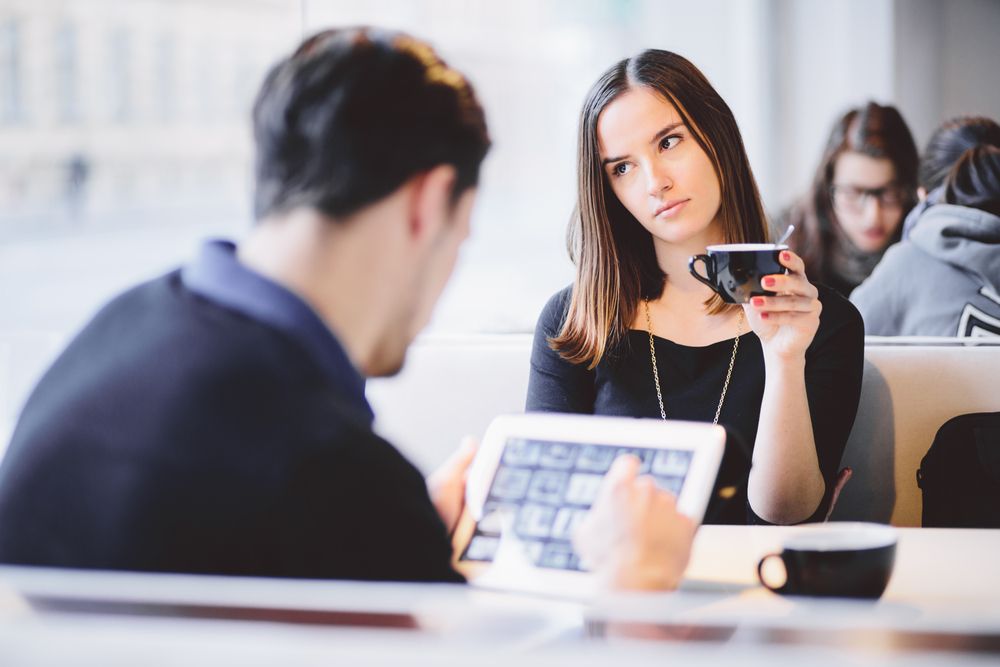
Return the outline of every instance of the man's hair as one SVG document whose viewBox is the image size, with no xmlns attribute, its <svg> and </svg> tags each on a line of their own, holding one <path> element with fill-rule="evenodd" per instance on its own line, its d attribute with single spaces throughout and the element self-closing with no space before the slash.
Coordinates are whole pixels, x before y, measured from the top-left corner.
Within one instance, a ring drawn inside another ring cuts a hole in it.
<svg viewBox="0 0 1000 667">
<path fill-rule="evenodd" d="M 452 199 L 478 183 L 479 167 L 490 146 L 483 110 L 466 78 L 445 64 L 428 45 L 402 33 L 362 27 L 324 31 L 305 40 L 293 54 L 277 63 L 267 75 L 254 104 L 253 125 L 256 148 L 255 173 L 255 213 L 257 220 L 301 206 L 313 208 L 334 219 L 345 217 L 389 195 L 414 176 L 440 165 L 453 165 L 457 172 Z"/>
</svg>

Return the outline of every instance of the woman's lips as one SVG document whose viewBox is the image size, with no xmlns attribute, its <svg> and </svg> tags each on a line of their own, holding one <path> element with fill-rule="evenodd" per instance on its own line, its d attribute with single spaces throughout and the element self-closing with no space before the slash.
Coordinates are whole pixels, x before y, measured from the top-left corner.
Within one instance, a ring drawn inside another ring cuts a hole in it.
<svg viewBox="0 0 1000 667">
<path fill-rule="evenodd" d="M 684 199 L 682 200 L 675 200 L 669 201 L 659 208 L 654 215 L 654 217 L 661 218 L 659 217 L 668 218 L 677 215 L 684 207 L 689 200 L 690 199 Z"/>
</svg>

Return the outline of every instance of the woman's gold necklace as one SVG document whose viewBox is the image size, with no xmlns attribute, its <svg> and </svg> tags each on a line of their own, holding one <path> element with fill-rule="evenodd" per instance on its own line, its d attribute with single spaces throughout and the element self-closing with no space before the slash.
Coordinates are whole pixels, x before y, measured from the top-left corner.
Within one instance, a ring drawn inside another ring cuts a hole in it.
<svg viewBox="0 0 1000 667">
<path fill-rule="evenodd" d="M 652 331 L 651 319 L 648 298 L 644 298 L 644 303 L 649 341 L 653 375 L 658 403 L 662 420 L 666 420 L 666 416 L 660 384 L 654 345 L 654 335 Z M 738 350 L 744 317 L 743 309 L 740 309 L 737 324 L 737 331 L 725 380 L 712 424 L 717 424 L 720 416 L 723 405 L 728 389 Z"/>
</svg>

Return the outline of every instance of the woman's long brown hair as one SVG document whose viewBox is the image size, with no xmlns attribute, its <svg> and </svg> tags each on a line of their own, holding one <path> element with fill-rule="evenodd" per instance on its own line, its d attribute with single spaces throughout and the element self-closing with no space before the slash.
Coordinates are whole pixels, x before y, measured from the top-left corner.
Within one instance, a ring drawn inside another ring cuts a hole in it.
<svg viewBox="0 0 1000 667">
<path fill-rule="evenodd" d="M 848 152 L 855 152 L 876 159 L 890 159 L 895 172 L 895 182 L 903 190 L 902 215 L 906 214 L 916 203 L 918 153 L 908 126 L 896 107 L 869 102 L 862 107 L 852 108 L 842 115 L 832 128 L 808 195 L 791 207 L 785 221 L 797 227 L 788 243 L 802 258 L 811 273 L 822 280 L 828 275 L 830 250 L 836 239 L 835 225 L 839 225 L 834 208 L 831 191 L 836 163 L 840 156 Z M 902 219 L 889 243 L 899 242 L 903 230 Z"/>
<path fill-rule="evenodd" d="M 770 236 L 759 194 L 735 118 L 730 109 L 701 72 L 686 59 L 669 51 L 649 50 L 619 62 L 604 73 L 589 91 L 580 116 L 578 143 L 578 197 L 568 235 L 569 252 L 577 270 L 566 320 L 559 334 L 549 340 L 550 346 L 571 363 L 586 363 L 592 369 L 625 338 L 643 298 L 659 298 L 667 277 L 657 263 L 651 236 L 618 200 L 601 165 L 597 132 L 599 116 L 609 104 L 630 89 L 641 86 L 653 90 L 674 106 L 681 118 L 710 159 L 720 183 L 721 201 L 719 212 L 725 243 L 766 242 Z M 728 307 L 715 295 L 707 303 L 711 314 Z"/>
</svg>

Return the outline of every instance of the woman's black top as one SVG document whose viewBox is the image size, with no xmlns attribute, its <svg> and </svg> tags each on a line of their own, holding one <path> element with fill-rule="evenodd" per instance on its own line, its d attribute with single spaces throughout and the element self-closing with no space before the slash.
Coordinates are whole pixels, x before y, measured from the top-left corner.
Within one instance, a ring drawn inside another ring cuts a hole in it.
<svg viewBox="0 0 1000 667">
<path fill-rule="evenodd" d="M 571 287 L 554 294 L 544 308 L 536 326 L 525 410 L 655 418 L 660 418 L 647 331 L 633 330 L 590 371 L 585 364 L 571 364 L 552 349 L 547 341 L 562 329 L 570 299 Z M 819 329 L 806 354 L 805 381 L 819 463 L 828 491 L 811 520 L 821 520 L 827 508 L 840 460 L 857 412 L 861 388 L 864 346 L 863 322 L 855 306 L 829 288 L 818 286 L 822 308 Z M 729 388 L 718 422 L 730 433 L 715 490 L 705 515 L 705 523 L 766 523 L 752 512 L 746 497 L 752 449 L 755 443 L 765 380 L 765 370 L 761 343 L 754 332 L 742 334 Z M 666 418 L 710 422 L 714 417 L 731 357 L 734 338 L 701 347 L 692 347 L 653 337 Z M 736 494 L 718 492 L 727 487 L 736 487 Z"/>
</svg>

